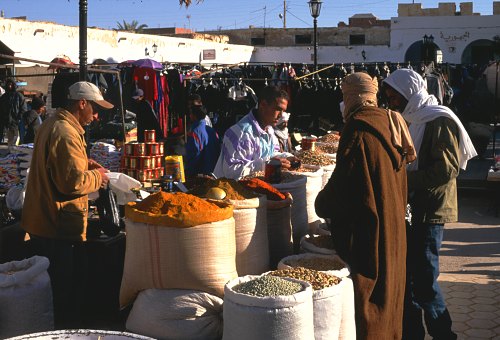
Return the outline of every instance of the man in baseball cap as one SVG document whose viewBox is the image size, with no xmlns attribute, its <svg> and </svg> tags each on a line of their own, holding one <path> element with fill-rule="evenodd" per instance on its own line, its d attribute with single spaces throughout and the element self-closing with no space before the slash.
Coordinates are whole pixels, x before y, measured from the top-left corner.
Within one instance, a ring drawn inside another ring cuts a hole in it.
<svg viewBox="0 0 500 340">
<path fill-rule="evenodd" d="M 75 83 L 69 87 L 69 92 L 68 99 L 72 100 L 76 100 L 85 99 L 93 102 L 105 109 L 110 109 L 114 107 L 114 105 L 106 101 L 103 97 L 100 91 L 97 86 L 89 82 L 84 81 L 80 81 Z"/>
<path fill-rule="evenodd" d="M 86 255 L 83 243 L 86 239 L 88 208 L 88 194 L 97 191 L 108 183 L 107 170 L 96 162 L 87 158 L 84 126 L 88 125 L 96 117 L 98 108 L 110 109 L 114 105 L 104 100 L 99 90 L 94 84 L 82 81 L 69 86 L 68 104 L 42 123 L 35 137 L 34 148 L 30 170 L 30 179 L 27 185 L 22 217 L 22 228 L 29 234 L 35 254 L 47 257 L 50 261 L 49 273 L 53 291 L 55 325 L 57 329 L 81 327 L 81 307 L 86 274 Z"/>
</svg>

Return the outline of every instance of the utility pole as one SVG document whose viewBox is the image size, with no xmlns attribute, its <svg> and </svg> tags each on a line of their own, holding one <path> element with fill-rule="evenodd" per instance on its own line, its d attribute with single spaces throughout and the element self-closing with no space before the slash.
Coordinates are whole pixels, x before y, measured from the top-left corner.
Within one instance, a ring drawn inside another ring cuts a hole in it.
<svg viewBox="0 0 500 340">
<path fill-rule="evenodd" d="M 80 50 L 79 55 L 79 63 L 80 61 L 79 70 L 79 80 L 83 81 L 87 81 L 87 18 L 88 4 L 87 0 L 80 0 L 79 5 L 79 46 Z"/>
<path fill-rule="evenodd" d="M 286 0 L 284 0 L 283 3 L 283 28 L 286 29 L 286 14 L 287 10 L 286 5 Z"/>
</svg>

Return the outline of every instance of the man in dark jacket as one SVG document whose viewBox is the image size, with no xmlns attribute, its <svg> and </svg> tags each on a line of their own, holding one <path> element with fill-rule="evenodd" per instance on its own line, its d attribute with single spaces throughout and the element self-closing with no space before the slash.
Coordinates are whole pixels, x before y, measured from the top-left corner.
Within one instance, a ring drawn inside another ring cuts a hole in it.
<svg viewBox="0 0 500 340">
<path fill-rule="evenodd" d="M 456 339 L 457 335 L 451 329 L 452 321 L 437 281 L 439 274 L 439 252 L 443 238 L 444 223 L 457 221 L 458 214 L 456 181 L 460 168 L 465 169 L 468 160 L 476 155 L 475 149 L 461 122 L 449 108 L 439 105 L 437 99 L 427 92 L 425 80 L 416 72 L 406 69 L 400 69 L 392 73 L 384 82 L 384 91 L 388 99 L 390 107 L 401 112 L 403 117 L 409 124 L 409 128 L 417 153 L 417 160 L 408 166 L 408 185 L 409 199 L 412 210 L 412 223 L 407 232 L 408 255 L 407 260 L 407 291 L 405 305 L 403 339 L 424 339 L 425 333 L 422 321 L 422 309 L 428 333 L 435 339 Z"/>
<path fill-rule="evenodd" d="M 0 133 L 3 135 L 4 130 L 6 130 L 8 142 L 9 150 L 16 144 L 19 137 L 19 123 L 24 112 L 27 111 L 27 107 L 25 99 L 23 95 L 17 91 L 17 87 L 15 81 L 11 79 L 7 79 L 6 84 L 6 91 L 4 95 L 0 97 Z"/>
<path fill-rule="evenodd" d="M 157 114 L 151 105 L 144 97 L 144 93 L 142 89 L 136 89 L 132 95 L 133 102 L 130 110 L 136 114 L 137 128 L 137 137 L 139 142 L 144 142 L 144 130 L 155 130 L 157 138 L 163 135 L 162 129 L 159 122 Z"/>
<path fill-rule="evenodd" d="M 350 266 L 354 286 L 356 329 L 356 339 L 389 340 L 401 340 L 405 281 L 406 254 L 405 213 L 407 194 L 406 164 L 414 159 L 414 150 L 405 124 L 399 113 L 378 108 L 377 101 L 378 84 L 376 78 L 372 79 L 367 73 L 355 73 L 346 77 L 342 85 L 346 124 L 343 129 L 339 145 L 336 168 L 325 188 L 317 196 L 315 206 L 318 216 L 331 219 L 330 227 L 336 251 Z"/>
<path fill-rule="evenodd" d="M 35 134 L 41 125 L 46 111 L 46 105 L 42 98 L 34 97 L 31 103 L 31 110 L 27 111 L 23 114 L 23 123 L 25 127 L 26 131 L 23 141 L 23 143 L 33 143 L 35 138 Z"/>
</svg>

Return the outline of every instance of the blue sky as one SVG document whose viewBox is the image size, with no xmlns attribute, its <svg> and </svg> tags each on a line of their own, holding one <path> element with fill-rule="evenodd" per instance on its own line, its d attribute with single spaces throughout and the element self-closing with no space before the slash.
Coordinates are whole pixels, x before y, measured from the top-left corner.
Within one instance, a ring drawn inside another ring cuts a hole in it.
<svg viewBox="0 0 500 340">
<path fill-rule="evenodd" d="M 117 27 L 117 22 L 137 20 L 141 24 L 146 24 L 149 28 L 162 27 L 180 27 L 191 28 L 197 31 L 221 28 L 225 29 L 238 28 L 246 28 L 250 25 L 272 27 L 282 27 L 283 23 L 279 16 L 283 11 L 283 0 L 254 1 L 250 0 L 205 0 L 199 4 L 194 3 L 188 9 L 180 7 L 177 0 L 88 0 L 88 25 L 109 29 Z M 6 18 L 25 16 L 30 20 L 52 21 L 61 24 L 77 26 L 79 19 L 79 0 L 0 0 L 0 10 L 3 10 Z M 412 3 L 408 0 L 348 0 L 323 0 L 322 10 L 318 22 L 319 26 L 336 26 L 339 21 L 348 22 L 349 17 L 358 13 L 372 13 L 380 19 L 387 19 L 397 15 L 397 3 Z M 312 20 L 306 0 L 287 0 L 287 27 L 312 27 Z M 486 15 L 492 15 L 493 0 L 474 1 L 474 11 Z M 439 1 L 417 1 L 425 8 L 432 8 L 438 6 Z M 456 1 L 458 11 L 460 1 Z M 440 2 L 451 2 L 451 0 L 443 0 Z"/>
</svg>

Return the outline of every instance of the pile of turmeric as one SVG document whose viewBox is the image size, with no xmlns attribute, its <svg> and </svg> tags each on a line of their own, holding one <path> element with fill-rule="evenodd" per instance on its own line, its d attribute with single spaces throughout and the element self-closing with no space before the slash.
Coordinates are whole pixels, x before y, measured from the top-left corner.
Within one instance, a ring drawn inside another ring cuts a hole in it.
<svg viewBox="0 0 500 340">
<path fill-rule="evenodd" d="M 268 200 L 277 201 L 286 199 L 286 195 L 282 193 L 271 185 L 264 181 L 260 179 L 256 178 L 252 178 L 248 179 L 244 179 L 239 181 L 239 182 L 248 189 L 260 194 L 266 195 Z"/>
<path fill-rule="evenodd" d="M 233 179 L 223 178 L 213 180 L 209 180 L 203 185 L 193 190 L 192 193 L 200 196 L 205 197 L 209 189 L 217 187 L 225 191 L 226 193 L 226 198 L 230 200 L 242 200 L 254 198 L 258 197 L 258 195 L 249 190 L 237 181 Z"/>
<path fill-rule="evenodd" d="M 129 202 L 125 208 L 125 216 L 136 222 L 177 227 L 188 227 L 223 220 L 232 217 L 233 209 L 231 205 L 220 202 L 207 201 L 193 195 L 182 193 L 169 193 L 161 191 L 149 196 L 140 202 Z"/>
</svg>

